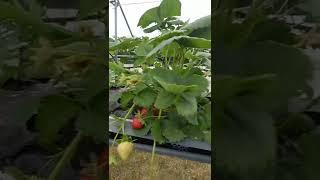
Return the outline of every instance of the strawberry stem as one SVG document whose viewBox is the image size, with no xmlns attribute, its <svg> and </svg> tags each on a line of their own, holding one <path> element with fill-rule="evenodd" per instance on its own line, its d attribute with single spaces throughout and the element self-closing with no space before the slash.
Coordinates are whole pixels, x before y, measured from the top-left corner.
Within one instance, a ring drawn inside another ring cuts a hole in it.
<svg viewBox="0 0 320 180">
<path fill-rule="evenodd" d="M 150 165 L 151 170 L 150 168 L 151 172 L 150 170 L 151 179 L 153 179 L 155 178 L 151 175 L 153 175 L 152 171 L 153 169 L 153 165 L 155 153 L 156 144 L 156 140 L 154 140 L 153 143 L 152 153 L 151 162 L 151 167 Z M 159 112 L 158 116 L 158 120 L 162 119 L 161 118 L 162 109 L 160 109 Z"/>
<path fill-rule="evenodd" d="M 116 135 L 113 140 L 112 144 L 112 148 L 113 147 L 116 140 L 120 131 L 121 131 L 122 127 L 121 126 L 118 130 L 117 134 Z"/>
<path fill-rule="evenodd" d="M 127 119 L 129 115 L 130 115 L 133 110 L 133 108 L 134 108 L 136 104 L 134 103 L 130 108 L 126 115 L 125 115 L 124 119 Z"/>
<path fill-rule="evenodd" d="M 124 135 L 125 134 L 124 129 L 124 125 L 126 124 L 122 123 L 122 134 Z"/>
<path fill-rule="evenodd" d="M 129 110 L 128 111 L 124 118 L 125 119 L 129 118 L 127 117 L 132 113 L 134 106 L 135 108 L 135 103 L 133 103 L 133 104 Z M 123 136 L 125 134 L 124 130 L 125 126 L 125 120 L 122 124 L 122 130 Z"/>
<path fill-rule="evenodd" d="M 162 111 L 162 109 L 159 110 L 158 119 L 162 118 L 161 117 Z"/>
<path fill-rule="evenodd" d="M 154 139 L 153 144 L 152 155 L 151 160 L 151 164 L 153 164 L 154 157 L 155 153 L 156 142 Z"/>
<path fill-rule="evenodd" d="M 136 104 L 134 103 L 130 108 L 124 118 L 123 117 L 124 120 L 119 128 L 117 133 L 113 140 L 112 144 L 112 148 L 113 147 L 116 140 L 120 131 L 122 130 L 123 136 L 125 134 L 124 131 L 124 127 L 125 121 L 132 112 L 134 107 L 135 107 Z"/>
<path fill-rule="evenodd" d="M 153 143 L 152 155 L 151 160 L 151 164 L 153 164 L 153 161 L 155 153 L 156 141 L 155 139 Z M 158 120 L 160 120 L 162 112 L 162 108 L 161 110 L 160 108 L 158 116 Z"/>
</svg>

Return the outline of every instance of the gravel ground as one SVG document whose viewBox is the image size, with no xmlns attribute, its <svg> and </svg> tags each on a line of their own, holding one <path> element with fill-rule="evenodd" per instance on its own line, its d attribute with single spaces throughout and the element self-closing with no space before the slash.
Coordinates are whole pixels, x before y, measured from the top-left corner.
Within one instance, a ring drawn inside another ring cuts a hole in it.
<svg viewBox="0 0 320 180">
<path fill-rule="evenodd" d="M 154 166 L 150 167 L 151 153 L 147 153 L 139 151 L 135 151 L 135 153 L 126 161 L 120 161 L 117 165 L 113 165 L 109 167 L 109 176 L 111 180 L 150 180 L 150 173 L 154 176 L 154 180 L 207 180 L 211 179 L 211 165 L 209 164 L 201 163 L 193 161 L 176 158 L 160 155 L 155 156 Z M 110 154 L 116 154 L 115 148 L 110 148 Z"/>
</svg>

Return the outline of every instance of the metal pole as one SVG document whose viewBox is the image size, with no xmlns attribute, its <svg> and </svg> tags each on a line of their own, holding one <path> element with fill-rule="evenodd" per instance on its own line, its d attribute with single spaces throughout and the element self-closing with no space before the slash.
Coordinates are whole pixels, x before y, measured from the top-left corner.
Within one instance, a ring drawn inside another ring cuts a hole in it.
<svg viewBox="0 0 320 180">
<path fill-rule="evenodd" d="M 115 9 L 115 43 L 117 43 L 118 42 L 117 37 L 118 39 L 117 34 L 117 11 L 118 1 L 116 0 L 114 1 L 115 5 L 114 3 Z M 115 51 L 115 60 L 118 60 L 117 53 L 117 51 Z"/>
<path fill-rule="evenodd" d="M 121 11 L 126 23 L 132 37 L 134 37 L 128 22 L 124 12 L 121 5 L 119 0 L 118 0 L 118 4 L 120 8 Z"/>
</svg>

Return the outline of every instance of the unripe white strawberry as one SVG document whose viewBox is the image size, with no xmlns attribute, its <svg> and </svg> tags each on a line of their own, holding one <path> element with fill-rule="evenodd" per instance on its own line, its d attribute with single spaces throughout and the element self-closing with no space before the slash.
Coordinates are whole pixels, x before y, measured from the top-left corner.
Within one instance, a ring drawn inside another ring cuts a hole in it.
<svg viewBox="0 0 320 180">
<path fill-rule="evenodd" d="M 124 160 L 128 159 L 128 158 L 133 150 L 134 144 L 132 142 L 126 141 L 124 142 L 122 142 L 118 145 L 117 150 L 118 153 L 121 159 Z"/>
</svg>

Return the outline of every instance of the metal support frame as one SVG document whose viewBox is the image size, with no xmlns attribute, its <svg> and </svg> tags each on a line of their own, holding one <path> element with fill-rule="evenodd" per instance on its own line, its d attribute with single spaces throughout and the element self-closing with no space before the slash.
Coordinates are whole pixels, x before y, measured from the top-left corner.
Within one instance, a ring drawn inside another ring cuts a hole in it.
<svg viewBox="0 0 320 180">
<path fill-rule="evenodd" d="M 119 42 L 118 41 L 117 32 L 117 13 L 118 1 L 116 0 L 114 2 L 114 7 L 115 11 L 114 9 L 115 15 L 115 43 Z M 117 51 L 115 53 L 115 60 L 118 60 Z"/>
<path fill-rule="evenodd" d="M 113 0 L 109 2 L 114 5 L 115 15 L 114 13 L 115 17 L 115 35 L 114 33 L 115 39 L 115 43 L 119 42 L 118 41 L 118 34 L 117 29 L 118 23 L 117 20 L 118 22 L 117 10 L 119 5 L 122 14 L 124 18 L 129 31 L 132 37 L 134 37 L 131 29 L 125 14 L 123 9 L 121 5 L 119 0 Z M 116 50 L 114 57 L 115 60 L 118 60 L 118 54 Z"/>
<path fill-rule="evenodd" d="M 132 37 L 134 37 L 129 24 L 126 17 L 121 5 L 120 1 L 118 0 L 118 4 L 122 13 L 123 16 L 125 20 L 127 26 Z"/>
</svg>

